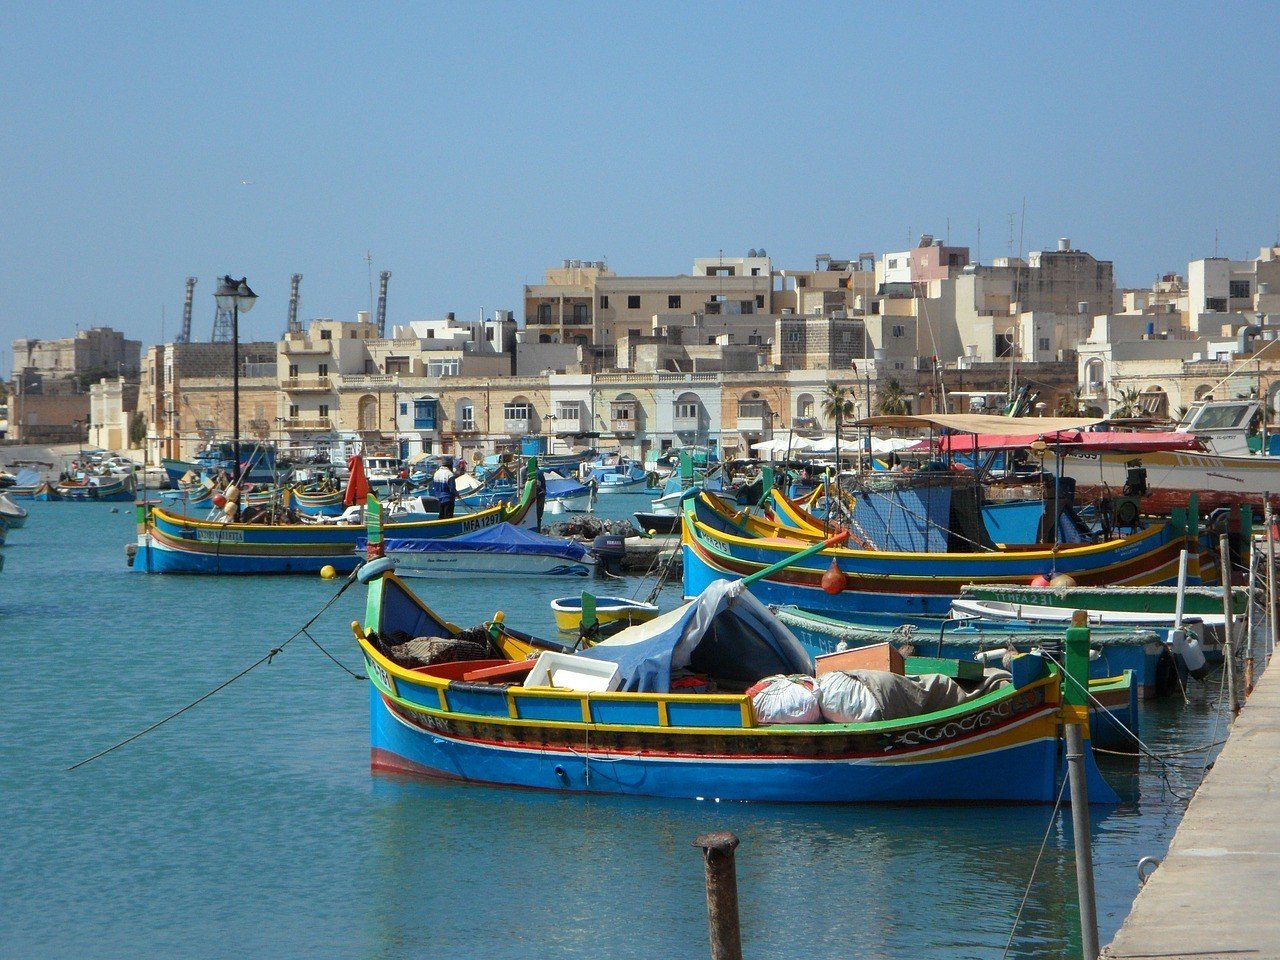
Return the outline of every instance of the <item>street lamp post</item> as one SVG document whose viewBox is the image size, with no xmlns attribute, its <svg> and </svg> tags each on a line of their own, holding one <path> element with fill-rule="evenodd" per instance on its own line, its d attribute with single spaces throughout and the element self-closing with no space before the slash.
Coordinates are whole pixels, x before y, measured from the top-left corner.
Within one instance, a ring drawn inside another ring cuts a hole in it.
<svg viewBox="0 0 1280 960">
<path fill-rule="evenodd" d="M 233 363 L 233 447 L 235 463 L 234 474 L 238 482 L 241 468 L 240 447 L 239 402 L 239 386 L 240 372 L 239 355 L 238 316 L 240 311 L 250 312 L 258 296 L 248 287 L 245 277 L 236 282 L 228 275 L 223 275 L 214 294 L 219 309 L 231 311 L 233 319 L 232 329 Z"/>
</svg>

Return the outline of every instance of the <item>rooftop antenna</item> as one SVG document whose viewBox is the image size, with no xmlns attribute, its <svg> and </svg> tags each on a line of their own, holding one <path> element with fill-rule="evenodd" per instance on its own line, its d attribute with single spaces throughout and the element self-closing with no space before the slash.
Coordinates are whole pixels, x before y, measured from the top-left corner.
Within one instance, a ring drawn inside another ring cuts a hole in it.
<svg viewBox="0 0 1280 960">
<path fill-rule="evenodd" d="M 374 313 L 374 301 L 372 271 L 372 262 L 371 251 L 367 251 L 366 258 L 368 280 L 369 306 L 368 317 L 372 320 Z"/>
</svg>

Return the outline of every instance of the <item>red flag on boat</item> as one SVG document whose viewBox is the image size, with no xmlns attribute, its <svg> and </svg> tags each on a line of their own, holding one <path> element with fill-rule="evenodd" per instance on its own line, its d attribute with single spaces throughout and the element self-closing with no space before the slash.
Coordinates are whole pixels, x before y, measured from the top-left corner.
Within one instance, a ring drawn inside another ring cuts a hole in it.
<svg viewBox="0 0 1280 960">
<path fill-rule="evenodd" d="M 363 464 L 363 457 L 359 454 L 349 457 L 348 462 L 349 475 L 343 503 L 348 506 L 364 503 L 370 492 L 369 486 Z"/>
</svg>

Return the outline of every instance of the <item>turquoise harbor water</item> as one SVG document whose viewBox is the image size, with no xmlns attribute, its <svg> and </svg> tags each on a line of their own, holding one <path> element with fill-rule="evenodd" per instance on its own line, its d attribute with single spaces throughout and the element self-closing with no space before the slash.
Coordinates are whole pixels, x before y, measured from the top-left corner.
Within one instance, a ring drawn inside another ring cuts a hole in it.
<svg viewBox="0 0 1280 960">
<path fill-rule="evenodd" d="M 368 768 L 368 691 L 303 639 L 217 696 L 137 742 L 72 773 L 65 768 L 202 695 L 284 640 L 331 596 L 335 586 L 312 577 L 267 579 L 148 577 L 126 569 L 124 547 L 134 533 L 132 508 L 36 502 L 26 528 L 11 533 L 0 578 L 0 620 L 4 625 L 0 767 L 0 957 L 186 957 L 679 958 L 707 956 L 702 860 L 690 841 L 706 829 L 731 829 L 740 836 L 739 883 L 745 952 L 753 958 L 999 958 L 1049 818 L 1049 807 L 820 808 L 582 797 L 372 776 Z M 1154 762 L 1104 757 L 1104 770 L 1127 800 L 1093 824 L 1103 942 L 1109 941 L 1137 892 L 1136 860 L 1164 852 L 1184 806 L 1165 789 Z M 1070 831 L 1056 823 L 1010 956 L 1076 957 L 1078 939 Z M 423 588 L 423 596 L 459 624 L 477 623 L 502 608 L 515 626 L 552 631 L 548 599 L 577 587 L 551 583 L 513 587 L 477 581 Z M 1172 698 L 1144 713 L 1144 736 L 1157 750 L 1182 750 L 1221 738 L 1226 725 L 1217 680 L 1191 688 L 1191 705 Z M 314 637 L 355 670 L 359 665 L 348 624 L 362 612 L 362 590 L 353 587 L 314 628 Z M 1186 755 L 1170 779 L 1187 792 L 1199 776 Z M 619 496 L 605 506 L 620 517 L 644 499 Z"/>
</svg>

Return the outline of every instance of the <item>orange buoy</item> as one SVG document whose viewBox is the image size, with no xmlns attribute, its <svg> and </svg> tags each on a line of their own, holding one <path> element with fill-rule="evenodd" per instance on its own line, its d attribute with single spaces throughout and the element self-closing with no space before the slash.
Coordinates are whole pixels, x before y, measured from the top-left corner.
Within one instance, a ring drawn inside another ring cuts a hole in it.
<svg viewBox="0 0 1280 960">
<path fill-rule="evenodd" d="M 844 571 L 838 565 L 837 560 L 833 558 L 830 565 L 821 578 L 822 589 L 829 595 L 838 595 L 847 588 L 848 578 Z"/>
</svg>

